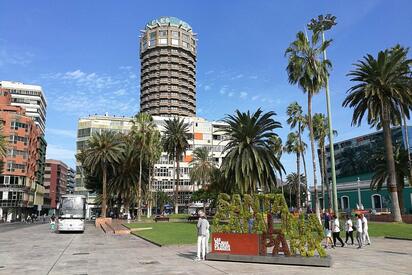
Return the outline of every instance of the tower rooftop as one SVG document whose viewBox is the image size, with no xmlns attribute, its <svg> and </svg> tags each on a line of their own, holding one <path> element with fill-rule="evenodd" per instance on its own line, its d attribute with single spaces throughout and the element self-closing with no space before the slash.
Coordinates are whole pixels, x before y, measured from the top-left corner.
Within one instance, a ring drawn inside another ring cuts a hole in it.
<svg viewBox="0 0 412 275">
<path fill-rule="evenodd" d="M 151 21 L 146 24 L 146 29 L 151 29 L 158 26 L 169 26 L 169 25 L 183 28 L 184 29 L 187 31 L 191 31 L 192 29 L 190 25 L 184 21 L 176 17 L 168 16 L 162 16 L 161 18 L 155 19 Z"/>
</svg>

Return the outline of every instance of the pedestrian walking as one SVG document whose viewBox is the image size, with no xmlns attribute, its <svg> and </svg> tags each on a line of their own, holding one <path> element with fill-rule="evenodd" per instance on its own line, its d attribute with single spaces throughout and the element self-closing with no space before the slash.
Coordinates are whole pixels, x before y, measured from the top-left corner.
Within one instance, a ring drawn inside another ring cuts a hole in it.
<svg viewBox="0 0 412 275">
<path fill-rule="evenodd" d="M 206 243 L 209 233 L 209 222 L 208 222 L 204 212 L 203 211 L 199 211 L 199 219 L 197 225 L 197 237 L 198 235 L 197 244 L 197 257 L 195 261 L 205 260 L 206 250 L 206 245 L 209 245 Z"/>
<path fill-rule="evenodd" d="M 365 216 L 365 215 L 362 214 L 362 225 L 363 229 L 362 234 L 362 243 L 365 245 L 369 245 L 371 244 L 368 232 L 368 222 Z"/>
<path fill-rule="evenodd" d="M 357 229 L 356 237 L 358 244 L 358 249 L 362 248 L 362 231 L 363 233 L 362 222 L 361 216 L 360 214 L 356 214 L 356 231 Z"/>
<path fill-rule="evenodd" d="M 340 240 L 338 241 L 340 242 L 342 247 L 346 246 L 345 245 L 343 241 L 340 236 L 340 229 L 339 220 L 336 215 L 335 213 L 333 216 L 332 228 L 333 242 L 333 243 L 336 248 L 336 240 Z"/>
<path fill-rule="evenodd" d="M 353 234 L 353 224 L 350 215 L 348 215 L 345 223 L 345 227 L 346 237 L 345 243 L 347 246 L 348 242 L 349 237 L 351 240 L 351 245 L 354 245 Z"/>
<path fill-rule="evenodd" d="M 330 245 L 331 248 L 334 248 L 334 244 L 333 243 L 331 225 L 330 214 L 327 212 L 325 212 L 324 215 L 324 228 L 325 242 L 326 242 L 324 247 L 326 248 Z"/>
<path fill-rule="evenodd" d="M 51 231 L 55 231 L 56 227 L 56 218 L 54 214 L 53 214 L 50 219 L 50 227 Z"/>
</svg>

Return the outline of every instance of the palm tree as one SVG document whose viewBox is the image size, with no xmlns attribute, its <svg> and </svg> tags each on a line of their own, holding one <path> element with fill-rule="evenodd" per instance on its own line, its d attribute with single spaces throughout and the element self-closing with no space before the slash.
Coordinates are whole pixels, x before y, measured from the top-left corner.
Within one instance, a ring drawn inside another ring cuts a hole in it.
<svg viewBox="0 0 412 275">
<path fill-rule="evenodd" d="M 102 183 L 102 217 L 105 218 L 107 210 L 107 174 L 115 171 L 115 167 L 121 160 L 124 149 L 124 143 L 122 139 L 118 134 L 111 131 L 105 131 L 105 130 L 100 133 L 96 131 L 87 142 L 87 148 L 84 155 L 83 165 L 87 167 L 95 175 L 101 175 Z"/>
<path fill-rule="evenodd" d="M 290 125 L 291 129 L 293 129 L 297 126 L 298 130 L 297 131 L 299 141 L 302 148 L 302 133 L 305 128 L 307 124 L 307 120 L 305 115 L 303 114 L 302 107 L 295 101 L 288 106 L 286 114 L 288 115 L 287 123 Z M 302 153 L 302 158 L 304 166 L 304 172 L 305 178 L 307 178 L 306 169 L 306 165 L 305 158 L 303 152 Z M 308 197 L 306 197 L 306 205 L 308 205 Z M 299 176 L 301 171 L 297 171 L 297 175 Z M 305 184 L 307 190 L 307 181 Z"/>
<path fill-rule="evenodd" d="M 408 156 L 408 152 L 402 148 L 401 144 L 396 144 L 394 150 L 394 155 L 397 185 L 398 199 L 401 211 L 403 213 L 403 191 L 405 184 L 405 178 L 409 178 Z M 388 180 L 389 176 L 386 159 L 385 152 L 379 150 L 373 157 L 374 162 L 375 166 L 374 170 L 374 174 L 372 178 L 370 186 L 372 190 L 376 189 L 377 191 L 381 190 L 384 184 Z"/>
<path fill-rule="evenodd" d="M 176 117 L 165 121 L 165 129 L 163 139 L 163 145 L 164 151 L 168 153 L 169 157 L 174 159 L 176 163 L 176 169 L 175 208 L 175 213 L 178 214 L 178 194 L 180 178 L 180 160 L 186 152 L 189 147 L 188 139 L 190 139 L 189 124 L 184 122 L 184 120 Z"/>
<path fill-rule="evenodd" d="M 191 166 L 190 177 L 191 183 L 193 184 L 195 183 L 200 184 L 201 188 L 204 188 L 204 184 L 210 183 L 213 171 L 215 167 L 212 161 L 211 157 L 210 152 L 207 147 L 196 148 L 193 152 L 193 158 L 189 165 Z"/>
<path fill-rule="evenodd" d="M 272 147 L 278 160 L 280 161 L 281 157 L 282 157 L 283 149 L 282 139 L 278 136 L 274 136 L 272 139 L 273 146 Z M 281 184 L 282 195 L 284 195 L 284 186 L 283 182 L 282 171 L 279 172 L 279 173 Z"/>
<path fill-rule="evenodd" d="M 297 182 L 301 182 L 300 175 L 301 177 L 300 168 L 300 157 L 302 154 L 306 145 L 306 144 L 299 139 L 299 134 L 296 132 L 292 132 L 288 134 L 287 140 L 284 147 L 285 152 L 290 153 L 288 154 L 292 153 L 296 154 L 296 159 L 297 171 L 296 176 L 298 177 Z M 297 185 L 296 202 L 296 206 L 297 208 L 301 208 L 301 194 L 300 185 Z"/>
<path fill-rule="evenodd" d="M 6 155 L 7 154 L 8 142 L 5 136 L 3 136 L 3 127 L 4 126 L 0 125 L 0 173 L 2 173 L 3 168 L 4 164 L 3 159 Z"/>
<path fill-rule="evenodd" d="M 271 117 L 277 114 L 273 112 L 262 113 L 262 109 L 258 109 L 255 113 L 235 111 L 235 115 L 227 115 L 223 121 L 227 124 L 222 130 L 226 141 L 229 141 L 222 152 L 227 154 L 223 160 L 221 169 L 225 178 L 231 185 L 235 189 L 243 194 L 248 193 L 253 193 L 260 187 L 263 191 L 267 191 L 271 190 L 273 186 L 276 186 L 276 175 L 275 170 L 280 172 L 285 170 L 276 155 L 273 149 L 273 138 L 278 135 L 273 131 L 282 125 Z"/>
<path fill-rule="evenodd" d="M 288 187 L 289 185 L 289 191 L 291 195 L 292 193 L 296 194 L 296 207 L 299 208 L 302 202 L 301 203 L 301 198 L 300 193 L 302 189 L 306 191 L 305 192 L 307 195 L 305 181 L 306 179 L 304 175 L 300 175 L 296 173 L 292 173 L 288 175 L 287 174 L 286 180 Z"/>
<path fill-rule="evenodd" d="M 320 42 L 319 36 L 319 32 L 315 32 L 312 36 L 310 42 L 303 32 L 298 32 L 295 41 L 290 44 L 285 53 L 288 57 L 288 62 L 287 71 L 290 84 L 297 84 L 308 96 L 308 123 L 311 148 L 311 153 L 313 169 L 313 173 L 315 197 L 315 201 L 316 215 L 320 218 L 317 189 L 316 162 L 313 127 L 312 122 L 312 97 L 319 92 L 326 83 L 328 75 L 328 70 L 331 66 L 330 60 L 321 60 L 320 56 L 332 41 L 327 39 L 325 42 Z"/>
<path fill-rule="evenodd" d="M 149 182 L 148 191 L 149 189 L 148 196 L 148 201 L 147 205 L 148 205 L 147 217 L 151 217 L 152 203 L 153 199 L 152 195 L 152 191 L 153 176 L 155 163 L 160 159 L 162 151 L 161 137 L 160 132 L 156 129 L 151 132 L 149 136 L 148 148 L 148 152 L 149 174 Z"/>
<path fill-rule="evenodd" d="M 328 202 L 328 209 L 331 209 L 331 204 L 330 187 L 328 181 L 326 163 L 326 147 L 325 145 L 326 137 L 328 137 L 329 132 L 329 128 L 327 119 L 325 115 L 321 113 L 314 113 L 313 120 L 314 137 L 318 144 L 319 151 L 319 160 L 321 173 L 322 189 L 322 196 L 323 200 L 322 209 L 325 209 L 325 194 L 324 189 L 325 185 L 327 186 Z M 336 136 L 338 131 L 333 130 L 333 134 Z"/>
<path fill-rule="evenodd" d="M 132 127 L 131 134 L 135 139 L 136 144 L 140 150 L 139 165 L 139 174 L 137 195 L 138 221 L 141 221 L 142 191 L 142 178 L 143 160 L 144 156 L 148 155 L 149 136 L 156 127 L 154 123 L 151 115 L 146 113 L 141 112 L 134 116 L 132 121 L 133 125 Z"/>
<path fill-rule="evenodd" d="M 354 109 L 352 121 L 352 125 L 360 125 L 366 112 L 368 124 L 383 127 L 384 143 L 388 173 L 388 179 L 387 184 L 392 199 L 394 219 L 397 223 L 402 221 L 398 200 L 396 181 L 396 171 L 392 144 L 391 127 L 394 117 L 401 118 L 400 108 L 407 111 L 412 105 L 412 98 L 411 91 L 408 86 L 411 72 L 410 65 L 412 61 L 407 59 L 407 50 L 403 48 L 390 50 L 380 51 L 376 59 L 370 54 L 366 56 L 355 65 L 355 69 L 348 74 L 356 84 L 348 90 L 349 95 L 344 99 L 343 106 L 348 106 Z"/>
</svg>

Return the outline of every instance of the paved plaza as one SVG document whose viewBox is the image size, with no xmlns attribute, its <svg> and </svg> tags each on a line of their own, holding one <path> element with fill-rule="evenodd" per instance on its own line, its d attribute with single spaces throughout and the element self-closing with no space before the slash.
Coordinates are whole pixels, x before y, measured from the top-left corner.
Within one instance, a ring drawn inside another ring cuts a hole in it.
<svg viewBox="0 0 412 275">
<path fill-rule="evenodd" d="M 145 274 L 352 274 L 412 274 L 412 242 L 379 238 L 372 239 L 373 244 L 359 251 L 353 246 L 328 250 L 333 258 L 333 268 L 323 268 L 271 265 L 264 265 L 244 263 L 214 262 L 209 261 L 193 262 L 195 245 L 158 247 L 131 235 L 125 236 L 106 235 L 89 223 L 84 234 L 56 234 L 49 232 L 47 223 L 30 226 L 14 226 L 14 230 L 3 230 L 0 224 L 0 274 Z"/>
</svg>

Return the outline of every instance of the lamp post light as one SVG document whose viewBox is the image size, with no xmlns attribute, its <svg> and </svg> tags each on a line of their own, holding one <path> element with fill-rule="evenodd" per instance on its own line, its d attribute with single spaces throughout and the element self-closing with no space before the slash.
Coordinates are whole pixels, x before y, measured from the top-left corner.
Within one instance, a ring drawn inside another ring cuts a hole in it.
<svg viewBox="0 0 412 275">
<path fill-rule="evenodd" d="M 360 209 L 364 208 L 362 206 L 361 196 L 360 185 L 360 179 L 358 176 L 357 183 L 358 199 L 358 205 Z"/>
<path fill-rule="evenodd" d="M 336 187 L 336 179 L 335 162 L 333 140 L 333 136 L 332 119 L 330 97 L 329 89 L 328 76 L 327 75 L 325 84 L 326 98 L 327 107 L 328 123 L 329 132 L 330 152 L 331 159 L 332 187 L 333 207 L 334 213 L 338 214 L 337 190 Z M 325 42 L 325 37 L 324 32 L 332 28 L 336 23 L 336 17 L 329 14 L 325 15 L 327 16 L 319 15 L 317 19 L 312 19 L 308 25 L 309 30 L 311 30 L 315 33 L 320 32 L 322 33 L 322 41 Z M 323 52 L 323 60 L 327 60 L 326 51 L 325 49 Z"/>
</svg>

